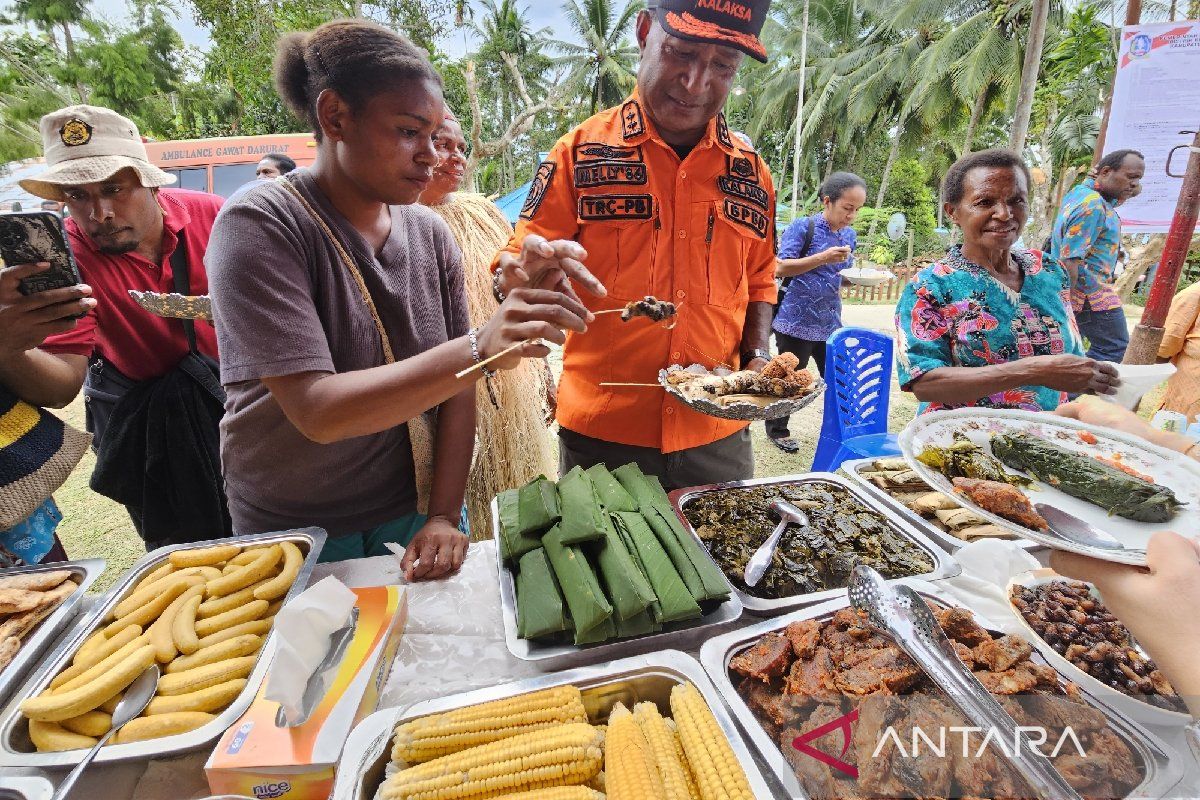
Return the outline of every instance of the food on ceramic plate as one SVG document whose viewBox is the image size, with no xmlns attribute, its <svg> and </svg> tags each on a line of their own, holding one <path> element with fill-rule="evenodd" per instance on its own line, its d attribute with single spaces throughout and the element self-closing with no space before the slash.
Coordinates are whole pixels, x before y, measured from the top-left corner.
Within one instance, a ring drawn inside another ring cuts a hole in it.
<svg viewBox="0 0 1200 800">
<path fill-rule="evenodd" d="M 871 627 L 864 614 L 846 607 L 826 621 L 803 619 L 765 636 L 732 658 L 729 667 L 740 695 L 790 763 L 807 796 L 816 800 L 832 798 L 973 797 L 1034 797 L 1003 755 L 1006 750 L 974 733 L 964 747 L 962 730 L 969 724 L 952 703 L 888 637 Z M 1040 748 L 1077 792 L 1088 798 L 1124 798 L 1142 779 L 1142 770 L 1130 748 L 1110 729 L 1103 713 L 1085 704 L 1076 684 L 1061 682 L 1056 670 L 1032 660 L 1033 647 L 1019 636 L 996 636 L 979 625 L 968 610 L 931 605 L 937 620 L 965 664 L 1019 725 L 1047 729 L 1047 743 Z M 1052 752 L 1068 726 L 1079 740 L 1086 757 L 1071 743 Z M 837 722 L 854 710 L 858 715 L 848 738 Z M 933 747 L 911 748 L 916 733 L 924 733 Z M 857 778 L 829 765 L 840 762 L 857 770 Z M 961 731 L 946 735 L 946 745 L 938 753 L 939 731 Z M 795 743 L 830 757 L 819 761 Z M 827 733 L 813 733 L 825 725 Z"/>
<path fill-rule="evenodd" d="M 109 743 L 119 744 L 177 734 L 200 727 L 231 704 L 245 686 L 273 621 L 270 599 L 281 598 L 296 580 L 305 555 L 291 541 L 254 548 L 234 544 L 175 550 L 115 605 L 101 626 L 74 653 L 71 664 L 54 677 L 44 691 L 21 702 L 20 711 L 29 721 L 31 739 L 39 751 L 89 748 L 106 730 L 94 733 L 129 684 L 156 661 L 162 669 L 156 695 L 144 712 Z"/>
<path fill-rule="evenodd" d="M 952 480 L 956 493 L 963 495 L 976 505 L 991 513 L 1029 528 L 1045 531 L 1049 529 L 1048 522 L 1037 513 L 1029 499 L 1017 488 L 1009 483 L 979 479 L 955 477 Z"/>
<path fill-rule="evenodd" d="M 870 509 L 845 489 L 833 483 L 811 481 L 706 491 L 688 500 L 682 511 L 728 579 L 744 592 L 758 598 L 777 599 L 845 587 L 853 568 L 861 563 L 872 567 L 889 579 L 929 573 L 935 568 L 932 560 L 916 543 L 900 535 L 880 514 Z M 781 538 L 771 564 L 761 581 L 752 590 L 744 585 L 744 574 L 748 560 L 778 524 L 768 511 L 771 501 L 783 499 L 803 510 L 809 516 L 810 526 L 789 526 Z"/>
<path fill-rule="evenodd" d="M 1165 710 L 1187 713 L 1186 706 L 1152 660 L 1141 653 L 1128 630 L 1091 592 L 1089 584 L 1075 581 L 1055 580 L 1032 587 L 1012 586 L 1010 601 L 1037 634 L 1069 662 L 1098 681 L 1120 692 Z"/>
<path fill-rule="evenodd" d="M 1067 494 L 1094 504 L 1115 515 L 1141 522 L 1159 523 L 1169 521 L 1183 504 L 1176 497 L 1171 489 L 1129 474 L 1125 471 L 1088 455 L 1071 451 L 1055 443 L 1024 433 L 995 435 L 991 440 L 992 451 L 1007 466 L 1027 472 L 1042 481 Z"/>
<path fill-rule="evenodd" d="M 677 312 L 677 308 L 673 303 L 658 299 L 652 296 L 647 296 L 642 299 L 627 303 L 621 311 L 621 317 L 622 321 L 628 321 L 636 317 L 645 317 L 654 322 L 659 322 L 675 316 Z"/>
<path fill-rule="evenodd" d="M 1033 485 L 1033 481 L 1024 476 L 1011 474 L 1006 471 L 1002 462 L 988 453 L 964 434 L 956 431 L 952 436 L 952 442 L 948 447 L 926 446 L 917 456 L 918 461 L 941 473 L 949 479 L 960 477 L 1005 482 L 1016 486 L 1027 487 Z"/>
<path fill-rule="evenodd" d="M 651 798 L 721 798 L 749 800 L 754 797 L 737 757 L 699 690 L 689 682 L 672 686 L 667 709 L 650 702 L 637 702 L 630 708 L 618 701 L 606 712 L 585 702 L 578 687 L 566 685 L 470 706 L 401 723 L 396 727 L 391 754 L 393 769 L 377 794 L 383 800 L 447 797 L 469 800 L 486 797 L 513 800 L 647 800 Z"/>
<path fill-rule="evenodd" d="M 558 521 L 545 532 L 522 534 L 513 519 L 514 495 L 498 497 L 500 551 L 514 575 L 518 637 L 525 639 L 567 641 L 580 645 L 658 632 L 666 624 L 697 618 L 729 597 L 731 588 L 697 541 L 682 527 L 656 477 L 645 476 L 632 463 L 610 473 L 602 464 L 588 470 L 574 469 L 559 481 L 557 489 Z M 515 504 L 520 518 L 520 493 L 519 489 Z"/>
<path fill-rule="evenodd" d="M 77 590 L 79 585 L 70 570 L 48 570 L 0 577 L 0 671 L 15 659 L 29 634 Z"/>
<path fill-rule="evenodd" d="M 868 468 L 859 469 L 859 475 L 866 478 L 877 487 L 912 511 L 950 535 L 965 541 L 986 537 L 1015 538 L 1011 531 L 989 522 L 982 517 L 962 507 L 950 496 L 934 490 L 900 457 L 876 459 Z"/>
</svg>

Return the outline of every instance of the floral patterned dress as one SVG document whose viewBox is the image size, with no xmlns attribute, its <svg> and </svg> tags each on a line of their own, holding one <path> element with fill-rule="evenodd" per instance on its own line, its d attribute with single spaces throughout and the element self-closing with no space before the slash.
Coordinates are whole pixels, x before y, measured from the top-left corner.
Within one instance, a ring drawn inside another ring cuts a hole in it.
<svg viewBox="0 0 1200 800">
<path fill-rule="evenodd" d="M 1033 355 L 1084 354 L 1072 307 L 1067 273 L 1059 263 L 1038 250 L 1012 252 L 1025 277 L 1019 293 L 1001 284 L 984 268 L 966 259 L 957 244 L 939 261 L 916 273 L 902 292 L 896 315 L 898 379 L 906 391 L 918 377 L 938 367 L 973 367 L 1007 363 Z M 1066 400 L 1066 393 L 1043 386 L 1028 385 L 990 395 L 968 405 L 1031 410 L 1053 410 Z M 919 412 L 960 406 L 922 402 Z"/>
</svg>

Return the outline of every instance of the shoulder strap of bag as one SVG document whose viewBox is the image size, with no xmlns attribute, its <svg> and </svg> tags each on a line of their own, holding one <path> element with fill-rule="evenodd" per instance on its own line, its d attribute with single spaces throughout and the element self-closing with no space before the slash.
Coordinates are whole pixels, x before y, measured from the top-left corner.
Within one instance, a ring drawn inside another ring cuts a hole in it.
<svg viewBox="0 0 1200 800">
<path fill-rule="evenodd" d="M 173 285 L 176 293 L 186 297 L 190 294 L 190 278 L 184 234 L 182 230 L 178 234 L 176 246 L 169 258 L 173 274 Z M 183 319 L 182 322 L 189 347 L 190 353 L 198 353 L 194 321 L 190 319 Z"/>
<path fill-rule="evenodd" d="M 807 226 L 801 249 L 798 257 L 802 258 L 807 256 L 814 237 L 815 223 L 815 216 L 810 216 L 807 220 Z M 782 280 L 781 284 L 782 288 L 786 288 L 792 281 L 795 276 L 788 276 Z"/>
<path fill-rule="evenodd" d="M 371 316 L 381 340 L 386 364 L 394 363 L 395 359 L 390 340 L 369 290 L 356 261 L 345 248 L 320 215 L 296 187 L 283 175 L 275 180 L 287 189 L 302 205 L 333 245 L 344 265 L 350 273 Z"/>
<path fill-rule="evenodd" d="M 333 245 L 340 259 L 352 277 L 371 316 L 381 340 L 386 364 L 395 363 L 395 358 L 386 329 L 357 263 L 317 211 L 286 176 L 279 176 L 275 181 L 285 187 L 301 204 Z M 419 513 L 427 513 L 432 480 L 434 429 L 436 418 L 434 414 L 427 412 L 409 420 L 407 426 L 414 467 Z"/>
</svg>

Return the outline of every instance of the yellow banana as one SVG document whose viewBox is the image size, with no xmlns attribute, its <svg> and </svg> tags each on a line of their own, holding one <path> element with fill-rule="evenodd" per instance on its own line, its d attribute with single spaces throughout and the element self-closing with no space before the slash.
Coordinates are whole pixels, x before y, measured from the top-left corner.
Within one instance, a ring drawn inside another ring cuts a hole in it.
<svg viewBox="0 0 1200 800">
<path fill-rule="evenodd" d="M 298 546 L 291 542 L 282 542 L 280 546 L 283 552 L 283 566 L 281 572 L 274 578 L 256 589 L 254 593 L 255 598 L 271 601 L 284 596 L 294 583 L 304 561 L 304 556 Z"/>
<path fill-rule="evenodd" d="M 146 645 L 133 652 L 113 668 L 86 685 L 68 691 L 44 694 L 21 701 L 20 710 L 28 719 L 55 722 L 72 718 L 94 709 L 128 686 L 147 668 L 155 662 L 154 648 Z"/>
<path fill-rule="evenodd" d="M 220 545 L 204 548 L 197 548 L 173 551 L 169 556 L 170 563 L 177 568 L 215 565 L 228 560 L 238 555 L 241 551 L 241 546 L 231 544 L 229 545 Z"/>
</svg>

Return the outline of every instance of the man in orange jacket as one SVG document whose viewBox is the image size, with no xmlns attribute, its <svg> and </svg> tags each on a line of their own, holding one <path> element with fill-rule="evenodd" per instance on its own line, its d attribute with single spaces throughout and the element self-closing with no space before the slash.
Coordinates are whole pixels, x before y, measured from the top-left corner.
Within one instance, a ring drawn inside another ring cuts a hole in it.
<svg viewBox="0 0 1200 800">
<path fill-rule="evenodd" d="M 498 298 L 520 285 L 582 285 L 591 311 L 614 308 L 650 295 L 678 305 L 677 324 L 671 330 L 642 318 L 623 323 L 616 314 L 599 315 L 585 334 L 567 334 L 558 401 L 561 470 L 604 462 L 612 468 L 632 461 L 671 488 L 753 477 L 753 458 L 747 424 L 698 414 L 657 387 L 658 371 L 671 364 L 760 368 L 766 363 L 774 285 L 774 189 L 766 163 L 743 141 L 732 137 L 722 110 L 744 55 L 767 61 L 759 36 L 770 0 L 652 0 L 650 9 L 637 15 L 636 34 L 641 56 L 636 89 L 621 105 L 600 112 L 561 138 L 538 169 L 512 239 L 494 263 Z M 653 384 L 649 386 L 612 386 L 608 383 Z"/>
</svg>

